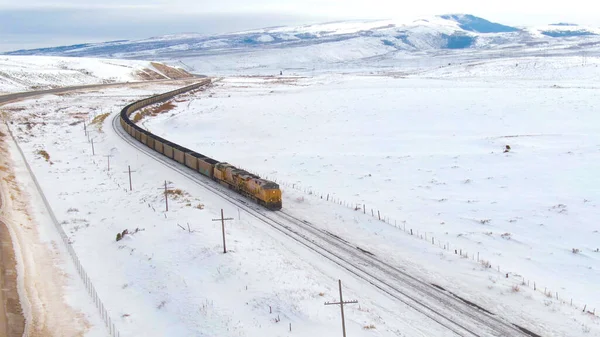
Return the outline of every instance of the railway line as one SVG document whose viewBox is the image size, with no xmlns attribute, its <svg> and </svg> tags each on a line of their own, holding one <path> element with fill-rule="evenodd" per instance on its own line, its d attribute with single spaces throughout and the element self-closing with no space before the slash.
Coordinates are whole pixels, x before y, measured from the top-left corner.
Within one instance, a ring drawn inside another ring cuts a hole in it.
<svg viewBox="0 0 600 337">
<path fill-rule="evenodd" d="M 154 151 L 130 136 L 121 126 L 118 113 L 112 120 L 112 129 L 121 139 L 158 162 L 172 169 L 243 210 L 252 217 L 334 263 L 345 270 L 416 311 L 455 335 L 466 337 L 475 336 L 479 337 L 490 336 L 519 336 L 538 337 L 540 336 L 526 329 L 513 324 L 476 305 L 453 294 L 440 287 L 417 278 L 398 267 L 388 263 L 383 259 L 323 229 L 284 210 L 275 212 L 269 211 L 255 204 L 249 200 L 201 175 L 195 171 Z"/>
</svg>

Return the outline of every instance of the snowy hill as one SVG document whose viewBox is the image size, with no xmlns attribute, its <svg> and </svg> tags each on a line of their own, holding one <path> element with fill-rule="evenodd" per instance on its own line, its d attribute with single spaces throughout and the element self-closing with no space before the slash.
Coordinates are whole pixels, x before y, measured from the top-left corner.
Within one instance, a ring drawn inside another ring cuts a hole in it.
<svg viewBox="0 0 600 337">
<path fill-rule="evenodd" d="M 589 56 L 600 55 L 600 29 L 569 24 L 558 24 L 536 27 L 511 27 L 466 14 L 450 14 L 446 15 L 422 17 L 411 21 L 389 20 L 351 21 L 332 22 L 291 27 L 272 27 L 225 34 L 209 35 L 193 33 L 160 36 L 136 41 L 121 40 L 102 43 L 86 44 L 29 50 L 22 50 L 6 53 L 10 55 L 33 55 L 157 60 L 180 67 L 194 73 L 218 75 L 236 74 L 259 75 L 271 75 L 283 70 L 288 74 L 314 74 L 333 70 L 347 72 L 364 71 L 367 67 L 374 71 L 393 68 L 427 68 L 476 59 L 493 59 L 511 57 L 554 56 L 581 56 L 582 52 Z"/>
<path fill-rule="evenodd" d="M 574 26 L 552 26 L 546 29 L 512 27 L 492 22 L 469 14 L 451 14 L 421 18 L 407 22 L 395 20 L 355 21 L 334 22 L 293 27 L 279 27 L 259 29 L 241 32 L 215 35 L 189 34 L 169 35 L 134 41 L 123 40 L 91 44 L 85 44 L 28 50 L 21 50 L 5 53 L 9 55 L 36 55 L 108 57 L 125 58 L 177 58 L 261 48 L 282 48 L 297 47 L 327 43 L 342 43 L 349 40 L 362 39 L 367 43 L 375 43 L 380 45 L 380 54 L 392 50 L 417 51 L 431 51 L 448 49 L 485 48 L 501 47 L 513 44 L 526 45 L 534 40 L 545 41 L 552 37 L 572 36 L 576 32 L 586 36 L 598 34 L 596 29 Z M 564 32 L 555 34 L 551 32 Z"/>
<path fill-rule="evenodd" d="M 514 32 L 519 30 L 518 28 L 507 26 L 501 24 L 495 23 L 489 21 L 472 15 L 464 14 L 451 14 L 447 15 L 442 15 L 441 18 L 454 21 L 458 23 L 461 29 L 468 31 L 482 33 L 493 33 Z"/>
<path fill-rule="evenodd" d="M 147 80 L 189 77 L 190 74 L 180 69 L 173 68 L 160 63 L 144 61 L 82 58 L 46 57 L 18 56 L 5 56 L 0 59 L 0 92 L 13 92 L 46 89 L 72 85 L 80 85 Z"/>
<path fill-rule="evenodd" d="M 558 24 L 552 24 L 545 26 L 540 26 L 529 28 L 528 31 L 534 36 L 540 36 L 540 34 L 545 36 L 558 38 L 565 37 L 597 36 L 600 36 L 600 29 L 596 28 L 580 26 L 575 24 L 570 24 L 560 23 Z"/>
</svg>

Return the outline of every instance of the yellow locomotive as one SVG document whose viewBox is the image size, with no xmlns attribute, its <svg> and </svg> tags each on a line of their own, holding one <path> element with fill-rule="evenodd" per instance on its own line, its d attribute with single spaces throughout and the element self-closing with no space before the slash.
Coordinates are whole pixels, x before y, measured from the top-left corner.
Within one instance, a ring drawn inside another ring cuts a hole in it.
<svg viewBox="0 0 600 337">
<path fill-rule="evenodd" d="M 244 195 L 251 198 L 270 209 L 279 210 L 282 206 L 281 191 L 278 184 L 261 178 L 244 170 L 239 169 L 232 165 L 224 162 L 214 165 L 213 178 L 222 184 L 231 188 Z"/>
</svg>

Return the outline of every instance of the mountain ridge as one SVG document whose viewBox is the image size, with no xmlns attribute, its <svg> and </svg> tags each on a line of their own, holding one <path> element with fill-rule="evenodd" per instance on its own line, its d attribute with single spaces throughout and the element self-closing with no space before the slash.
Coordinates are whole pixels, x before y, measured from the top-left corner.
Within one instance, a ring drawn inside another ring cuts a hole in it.
<svg viewBox="0 0 600 337">
<path fill-rule="evenodd" d="M 299 26 L 279 26 L 236 32 L 210 35 L 198 33 L 188 33 L 164 35 L 138 40 L 119 40 L 97 43 L 85 43 L 63 46 L 6 52 L 2 55 L 27 55 L 150 59 L 166 59 L 176 57 L 225 53 L 274 48 L 291 48 L 340 43 L 351 40 L 361 39 L 370 45 L 379 43 L 385 50 L 393 50 L 409 52 L 432 52 L 444 50 L 467 49 L 488 49 L 548 44 L 554 41 L 577 38 L 585 39 L 600 37 L 600 29 L 562 23 L 536 27 L 513 27 L 494 22 L 469 14 L 445 14 L 420 18 L 411 21 L 385 20 L 361 20 L 339 21 Z"/>
</svg>

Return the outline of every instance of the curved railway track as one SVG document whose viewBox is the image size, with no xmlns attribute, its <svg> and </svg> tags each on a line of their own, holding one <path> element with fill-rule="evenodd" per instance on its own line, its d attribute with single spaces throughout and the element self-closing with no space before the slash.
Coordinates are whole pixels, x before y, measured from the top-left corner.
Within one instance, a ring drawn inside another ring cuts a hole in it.
<svg viewBox="0 0 600 337">
<path fill-rule="evenodd" d="M 446 291 L 440 287 L 417 278 L 398 267 L 392 265 L 375 255 L 335 235 L 289 213 L 284 210 L 276 212 L 269 211 L 259 206 L 190 169 L 152 150 L 132 137 L 121 127 L 118 114 L 112 119 L 112 128 L 121 139 L 158 162 L 172 169 L 243 210 L 251 216 L 329 260 L 393 298 L 425 316 L 456 335 L 465 337 L 474 336 L 482 337 L 487 336 L 517 336 L 540 337 L 528 330 L 513 324 L 474 304 Z"/>
</svg>

